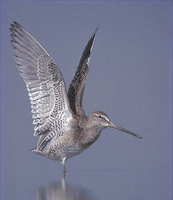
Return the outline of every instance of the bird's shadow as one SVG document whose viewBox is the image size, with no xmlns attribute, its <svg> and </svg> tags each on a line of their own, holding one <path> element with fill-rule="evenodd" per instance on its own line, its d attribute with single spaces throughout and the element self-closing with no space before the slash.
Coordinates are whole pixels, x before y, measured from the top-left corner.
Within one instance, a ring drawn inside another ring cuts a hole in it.
<svg viewBox="0 0 173 200">
<path fill-rule="evenodd" d="M 61 178 L 63 179 L 59 182 L 55 182 L 45 186 L 40 186 L 42 187 L 37 188 L 36 193 L 36 200 L 56 200 L 54 199 L 61 200 L 92 200 L 96 198 L 93 198 L 90 192 L 86 189 L 69 184 L 67 184 L 65 178 Z"/>
</svg>

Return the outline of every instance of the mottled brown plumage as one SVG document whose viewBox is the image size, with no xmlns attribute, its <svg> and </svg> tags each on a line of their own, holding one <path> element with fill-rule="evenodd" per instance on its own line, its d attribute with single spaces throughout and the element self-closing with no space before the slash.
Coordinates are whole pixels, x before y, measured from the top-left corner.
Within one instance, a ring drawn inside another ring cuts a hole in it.
<svg viewBox="0 0 173 200">
<path fill-rule="evenodd" d="M 121 130 L 138 138 L 142 138 L 141 136 L 122 128 L 112 123 L 104 112 L 99 111 L 91 113 L 90 117 L 87 117 L 82 107 L 83 94 L 88 73 L 88 66 L 91 52 L 94 42 L 97 30 L 93 34 L 85 48 L 74 77 L 71 83 L 67 94 L 63 77 L 59 69 L 51 57 L 31 34 L 15 21 L 11 26 L 10 30 L 11 32 L 11 43 L 14 48 L 14 51 L 18 69 L 26 84 L 30 99 L 32 111 L 34 128 L 34 136 L 40 136 L 38 142 L 37 146 L 33 151 L 48 158 L 61 161 L 64 165 L 64 171 L 65 169 L 65 162 L 67 159 L 80 153 L 91 145 L 99 137 L 102 130 L 107 127 L 112 127 Z"/>
</svg>

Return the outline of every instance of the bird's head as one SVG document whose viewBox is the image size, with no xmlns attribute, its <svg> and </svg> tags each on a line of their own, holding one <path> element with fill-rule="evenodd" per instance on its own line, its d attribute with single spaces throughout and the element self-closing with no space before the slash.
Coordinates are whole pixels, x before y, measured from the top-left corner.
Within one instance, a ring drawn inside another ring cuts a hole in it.
<svg viewBox="0 0 173 200">
<path fill-rule="evenodd" d="M 107 127 L 111 127 L 127 133 L 136 137 L 140 139 L 142 139 L 142 137 L 141 136 L 134 133 L 117 125 L 113 124 L 105 113 L 101 111 L 97 111 L 90 114 L 92 115 L 89 116 L 90 126 L 91 124 L 101 130 Z"/>
</svg>

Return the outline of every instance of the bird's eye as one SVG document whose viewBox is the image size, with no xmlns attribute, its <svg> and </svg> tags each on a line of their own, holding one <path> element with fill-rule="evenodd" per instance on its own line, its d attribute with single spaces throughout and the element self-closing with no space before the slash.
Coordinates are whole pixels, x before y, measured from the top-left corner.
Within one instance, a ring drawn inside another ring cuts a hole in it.
<svg viewBox="0 0 173 200">
<path fill-rule="evenodd" d="M 99 119 L 103 119 L 103 118 L 100 114 L 98 117 Z"/>
</svg>

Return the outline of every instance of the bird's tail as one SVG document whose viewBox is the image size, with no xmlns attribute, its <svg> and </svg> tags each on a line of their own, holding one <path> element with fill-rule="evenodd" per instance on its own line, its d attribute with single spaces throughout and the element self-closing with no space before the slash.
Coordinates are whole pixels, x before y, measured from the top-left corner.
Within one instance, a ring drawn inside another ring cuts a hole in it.
<svg viewBox="0 0 173 200">
<path fill-rule="evenodd" d="M 38 152 L 37 148 L 34 148 L 29 151 L 33 152 L 38 153 Z"/>
</svg>

